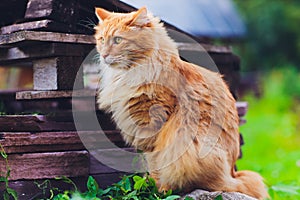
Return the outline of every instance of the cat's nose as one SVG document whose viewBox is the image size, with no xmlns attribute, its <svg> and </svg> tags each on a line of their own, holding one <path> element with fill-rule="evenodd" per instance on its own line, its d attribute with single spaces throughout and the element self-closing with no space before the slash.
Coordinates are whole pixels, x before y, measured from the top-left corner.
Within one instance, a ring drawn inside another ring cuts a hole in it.
<svg viewBox="0 0 300 200">
<path fill-rule="evenodd" d="M 105 60 L 106 56 L 107 58 L 109 54 L 102 54 L 102 56 Z"/>
</svg>

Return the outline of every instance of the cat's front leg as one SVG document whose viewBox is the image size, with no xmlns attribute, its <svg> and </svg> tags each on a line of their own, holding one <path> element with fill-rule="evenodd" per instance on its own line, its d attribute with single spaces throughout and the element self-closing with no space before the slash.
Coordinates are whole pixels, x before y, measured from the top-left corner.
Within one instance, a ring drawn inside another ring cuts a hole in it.
<svg viewBox="0 0 300 200">
<path fill-rule="evenodd" d="M 152 172 L 151 174 L 150 172 L 150 177 L 154 179 L 156 184 L 156 188 L 157 187 L 159 192 L 166 193 L 172 188 L 168 185 L 165 185 L 160 183 L 159 176 L 158 172 Z"/>
</svg>

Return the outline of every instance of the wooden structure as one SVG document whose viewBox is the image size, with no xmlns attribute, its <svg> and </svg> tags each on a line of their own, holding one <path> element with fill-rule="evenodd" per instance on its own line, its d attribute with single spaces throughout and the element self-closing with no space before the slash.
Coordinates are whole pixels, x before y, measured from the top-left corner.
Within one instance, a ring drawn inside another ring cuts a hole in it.
<svg viewBox="0 0 300 200">
<path fill-rule="evenodd" d="M 8 66 L 15 65 L 33 68 L 33 91 L 0 92 L 1 103 L 8 107 L 12 104 L 20 106 L 18 113 L 38 112 L 40 114 L 30 115 L 15 115 L 17 111 L 13 110 L 6 111 L 12 115 L 0 116 L 0 142 L 7 153 L 11 170 L 10 185 L 21 194 L 20 199 L 30 199 L 41 192 L 33 182 L 33 180 L 51 179 L 61 176 L 71 177 L 83 189 L 88 175 L 93 175 L 103 187 L 116 181 L 123 172 L 107 167 L 93 157 L 93 152 L 87 151 L 79 138 L 78 134 L 96 134 L 100 131 L 92 127 L 88 129 L 78 130 L 74 124 L 71 102 L 72 93 L 82 105 L 87 105 L 94 100 L 95 96 L 92 90 L 84 90 L 83 78 L 83 72 L 80 66 L 85 57 L 96 46 L 92 35 L 93 31 L 88 25 L 84 26 L 80 25 L 87 20 L 95 21 L 94 7 L 99 6 L 111 10 L 127 12 L 134 10 L 134 8 L 117 0 L 78 0 L 74 1 L 56 0 L 26 0 L 14 1 L 6 0 L 0 6 L 0 16 L 2 20 L 0 26 L 0 66 Z M 213 59 L 228 83 L 233 94 L 235 94 L 239 76 L 239 59 L 232 53 L 230 48 L 226 47 L 215 46 L 200 38 L 196 38 Z M 110 116 L 97 111 L 98 120 L 107 137 L 120 148 L 127 148 L 111 120 Z M 182 53 L 186 51 L 197 53 L 202 51 L 192 44 L 178 42 L 179 49 Z M 247 105 L 243 103 L 238 103 L 237 107 L 241 118 L 246 113 Z M 72 91 L 75 78 L 78 73 L 79 80 L 76 91 Z M 0 159 L 0 171 L 5 171 L 5 162 Z M 170 25 L 165 24 L 169 29 L 181 31 Z M 78 110 L 83 116 L 89 109 Z M 111 149 L 104 149 L 102 151 L 110 151 Z M 240 123 L 244 123 L 243 118 Z"/>
</svg>

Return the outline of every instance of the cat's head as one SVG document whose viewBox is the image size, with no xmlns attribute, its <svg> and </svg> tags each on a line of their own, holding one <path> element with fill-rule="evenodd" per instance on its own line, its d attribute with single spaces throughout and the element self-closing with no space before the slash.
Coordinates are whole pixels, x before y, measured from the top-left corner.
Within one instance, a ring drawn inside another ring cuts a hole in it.
<svg viewBox="0 0 300 200">
<path fill-rule="evenodd" d="M 99 20 L 99 24 L 95 28 L 96 31 L 95 36 L 97 44 L 97 50 L 99 53 L 101 62 L 104 62 L 112 67 L 124 68 L 128 68 L 139 65 L 143 60 L 150 56 L 158 44 L 157 35 L 155 31 L 158 27 L 163 28 L 158 19 L 147 13 L 147 9 L 144 7 L 134 12 L 128 13 L 116 13 L 110 12 L 101 8 L 96 8 L 96 14 Z"/>
</svg>

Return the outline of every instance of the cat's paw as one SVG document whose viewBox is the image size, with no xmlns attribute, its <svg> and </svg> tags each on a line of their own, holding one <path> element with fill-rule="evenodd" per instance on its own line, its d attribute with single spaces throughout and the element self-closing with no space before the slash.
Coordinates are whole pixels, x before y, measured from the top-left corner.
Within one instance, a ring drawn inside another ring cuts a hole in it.
<svg viewBox="0 0 300 200">
<path fill-rule="evenodd" d="M 160 190 L 158 191 L 165 194 L 172 188 L 170 186 L 166 185 L 161 185 L 158 190 Z"/>
</svg>

